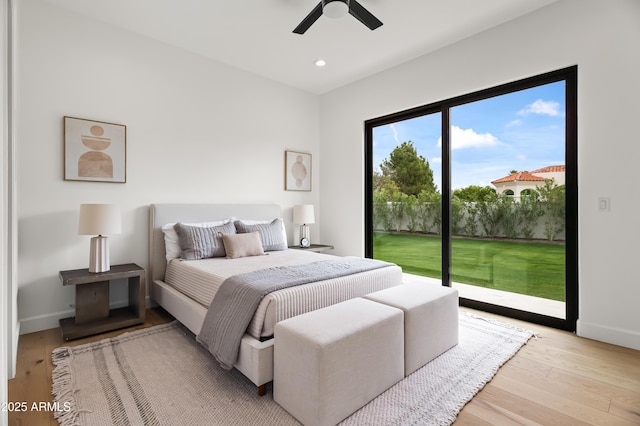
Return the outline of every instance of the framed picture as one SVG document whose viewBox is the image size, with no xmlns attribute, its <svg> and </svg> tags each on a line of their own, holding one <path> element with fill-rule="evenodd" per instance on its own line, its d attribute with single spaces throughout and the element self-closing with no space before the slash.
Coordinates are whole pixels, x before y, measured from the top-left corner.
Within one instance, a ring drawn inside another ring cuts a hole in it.
<svg viewBox="0 0 640 426">
<path fill-rule="evenodd" d="M 117 124 L 64 116 L 64 180 L 124 183 L 126 182 L 126 126 Z"/>
<path fill-rule="evenodd" d="M 291 151 L 285 151 L 285 190 L 296 191 L 311 191 L 312 154 Z"/>
</svg>

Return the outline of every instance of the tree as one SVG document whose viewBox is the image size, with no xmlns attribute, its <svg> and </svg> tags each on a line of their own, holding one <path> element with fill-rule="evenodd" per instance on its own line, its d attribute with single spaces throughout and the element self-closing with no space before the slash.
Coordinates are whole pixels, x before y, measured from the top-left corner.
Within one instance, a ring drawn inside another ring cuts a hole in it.
<svg viewBox="0 0 640 426">
<path fill-rule="evenodd" d="M 533 190 L 528 190 L 528 192 L 524 194 L 522 192 L 519 204 L 519 214 L 522 219 L 522 225 L 521 232 L 525 239 L 532 239 L 534 235 L 534 230 L 540 217 L 545 213 L 539 201 L 539 195 L 537 191 Z"/>
<path fill-rule="evenodd" d="M 464 211 L 465 203 L 457 197 L 452 197 L 451 202 L 451 219 L 450 223 L 452 235 L 459 235 L 463 229 L 463 225 Z"/>
<path fill-rule="evenodd" d="M 441 230 L 441 204 L 442 200 L 440 194 L 436 192 L 431 192 L 424 190 L 418 195 L 417 212 L 417 220 L 420 222 L 423 233 L 428 233 L 432 228 L 436 234 L 440 234 Z"/>
<path fill-rule="evenodd" d="M 546 214 L 544 217 L 545 235 L 552 242 L 559 233 L 565 229 L 565 214 L 566 210 L 565 191 L 565 186 L 555 184 L 552 179 L 547 179 L 544 186 L 537 187 L 537 190 L 540 196 L 540 200 L 544 203 Z"/>
<path fill-rule="evenodd" d="M 389 196 L 399 190 L 397 186 L 391 177 L 392 176 L 386 176 L 382 174 L 376 170 L 373 174 L 373 188 L 374 192 L 378 191 L 388 195 Z"/>
<path fill-rule="evenodd" d="M 375 190 L 373 194 L 373 216 L 374 226 L 381 226 L 385 230 L 389 231 L 392 227 L 392 224 L 390 210 L 388 206 L 388 202 L 391 196 L 380 190 Z"/>
<path fill-rule="evenodd" d="M 496 194 L 496 190 L 490 186 L 486 186 L 482 187 L 475 185 L 471 185 L 464 188 L 454 190 L 452 196 L 458 198 L 463 201 L 468 202 L 479 202 L 484 200 L 488 198 L 493 198 Z"/>
<path fill-rule="evenodd" d="M 476 203 L 478 210 L 478 220 L 486 236 L 493 237 L 497 236 L 502 218 L 503 210 L 498 207 L 498 195 L 495 194 Z"/>
<path fill-rule="evenodd" d="M 519 226 L 523 218 L 519 215 L 518 204 L 512 197 L 504 195 L 498 195 L 497 206 L 500 212 L 499 215 L 501 217 L 500 224 L 505 236 L 509 238 L 517 238 L 519 234 Z"/>
<path fill-rule="evenodd" d="M 418 201 L 417 197 L 411 196 L 407 196 L 405 203 L 405 213 L 407 217 L 408 221 L 407 226 L 408 231 L 412 233 L 415 232 L 419 225 L 418 220 Z"/>
<path fill-rule="evenodd" d="M 382 171 L 382 176 L 389 176 L 396 185 L 400 192 L 412 196 L 417 196 L 423 191 L 436 192 L 436 188 L 433 179 L 433 173 L 427 160 L 422 156 L 418 154 L 412 142 L 408 141 L 403 143 L 395 148 L 389 155 L 389 159 L 385 159 L 380 166 Z"/>
<path fill-rule="evenodd" d="M 401 231 L 404 219 L 408 196 L 401 192 L 396 192 L 391 195 L 391 199 L 389 204 L 391 220 L 395 226 L 394 227 L 397 232 Z"/>
<path fill-rule="evenodd" d="M 463 229 L 466 235 L 473 236 L 477 235 L 478 217 L 479 209 L 476 202 L 465 202 L 465 210 L 466 220 Z"/>
</svg>

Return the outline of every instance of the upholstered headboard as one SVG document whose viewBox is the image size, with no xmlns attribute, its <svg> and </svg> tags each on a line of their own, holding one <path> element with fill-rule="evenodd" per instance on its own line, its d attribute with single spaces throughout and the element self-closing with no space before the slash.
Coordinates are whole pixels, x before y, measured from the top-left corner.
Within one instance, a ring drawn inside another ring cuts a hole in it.
<svg viewBox="0 0 640 426">
<path fill-rule="evenodd" d="M 233 217 L 240 219 L 267 220 L 282 216 L 280 206 L 273 204 L 151 204 L 149 214 L 149 276 L 152 280 L 163 280 L 166 268 L 164 237 L 161 227 L 167 223 L 215 221 Z"/>
</svg>

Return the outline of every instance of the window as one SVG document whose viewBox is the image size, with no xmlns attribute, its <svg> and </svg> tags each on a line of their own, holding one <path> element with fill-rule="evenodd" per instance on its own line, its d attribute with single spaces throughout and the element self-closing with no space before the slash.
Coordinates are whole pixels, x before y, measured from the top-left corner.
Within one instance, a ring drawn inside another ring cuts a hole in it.
<svg viewBox="0 0 640 426">
<path fill-rule="evenodd" d="M 442 285 L 459 287 L 463 305 L 574 331 L 577 309 L 577 66 L 560 70 L 367 121 L 365 127 L 366 255 L 398 263 L 405 272 L 442 281 Z M 535 298 L 553 306 L 552 310 L 534 308 L 530 298 L 524 305 L 512 305 L 484 296 L 494 291 Z"/>
</svg>

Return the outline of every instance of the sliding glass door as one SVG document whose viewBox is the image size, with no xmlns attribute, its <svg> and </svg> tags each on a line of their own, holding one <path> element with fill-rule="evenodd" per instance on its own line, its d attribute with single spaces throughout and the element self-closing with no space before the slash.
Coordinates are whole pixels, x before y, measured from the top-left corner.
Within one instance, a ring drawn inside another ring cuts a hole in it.
<svg viewBox="0 0 640 426">
<path fill-rule="evenodd" d="M 565 212 L 566 200 L 565 81 L 559 81 L 462 104 L 450 109 L 451 133 L 451 232 L 452 238 L 451 275 L 452 283 L 463 297 L 563 319 L 566 315 L 566 253 Z"/>
<path fill-rule="evenodd" d="M 576 66 L 366 122 L 367 198 L 367 255 L 399 264 L 410 280 L 437 283 L 458 288 L 462 304 L 574 331 L 577 317 L 577 203 Z"/>
<path fill-rule="evenodd" d="M 372 173 L 373 217 L 373 252 L 375 257 L 396 263 L 402 266 L 404 272 L 424 277 L 441 278 L 442 226 L 441 167 L 441 113 L 431 113 L 373 128 L 373 162 L 375 166 Z"/>
</svg>

